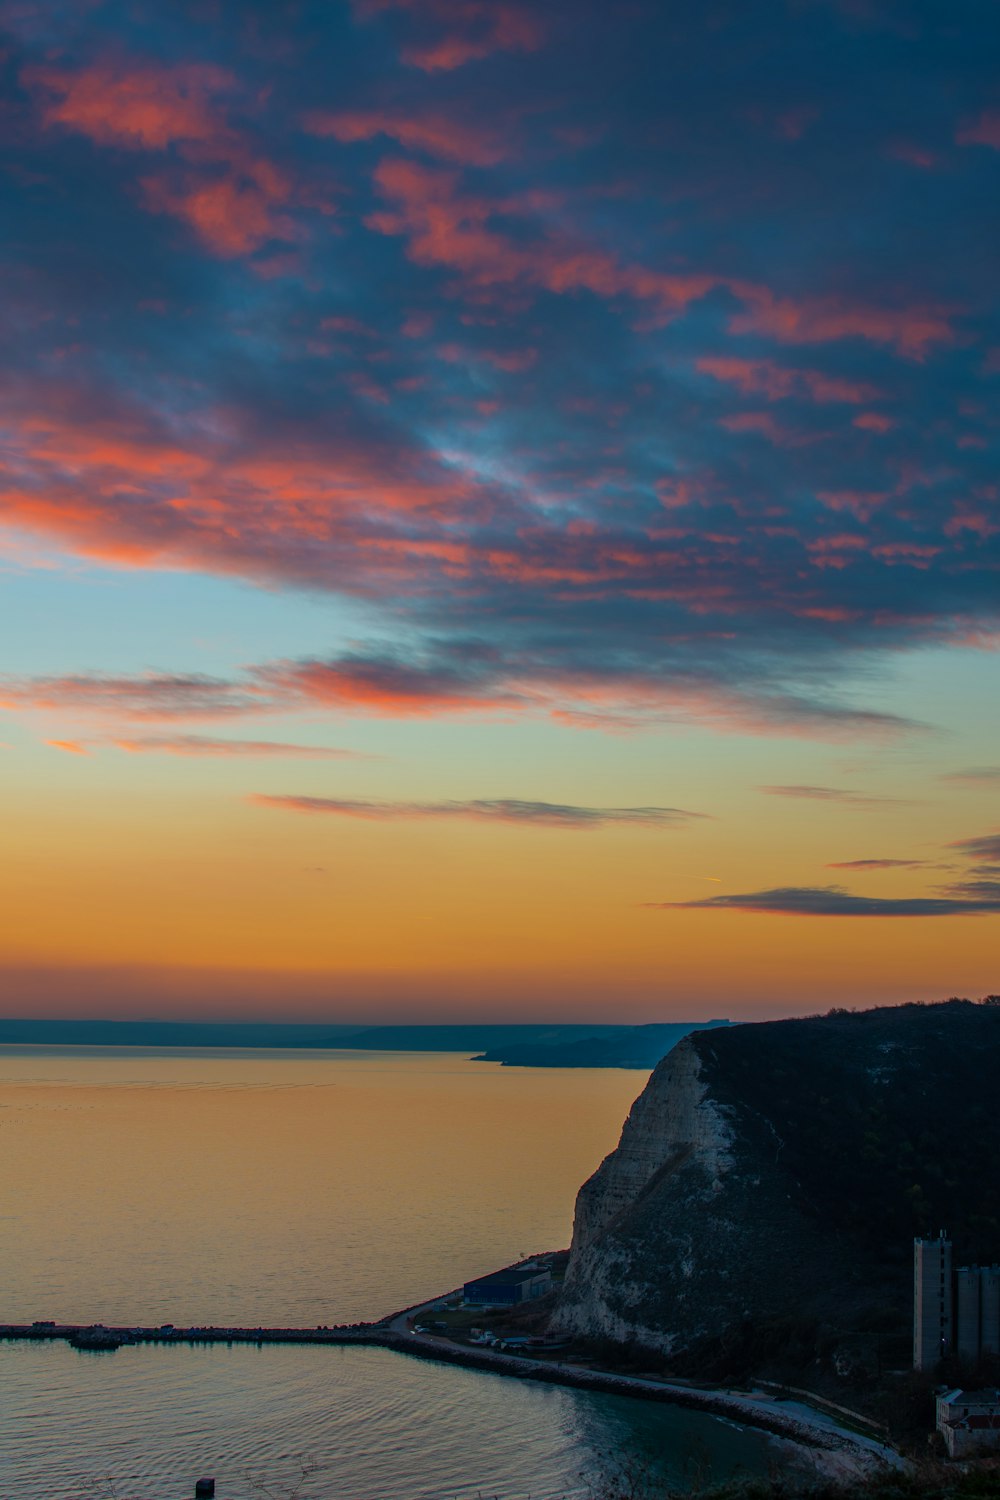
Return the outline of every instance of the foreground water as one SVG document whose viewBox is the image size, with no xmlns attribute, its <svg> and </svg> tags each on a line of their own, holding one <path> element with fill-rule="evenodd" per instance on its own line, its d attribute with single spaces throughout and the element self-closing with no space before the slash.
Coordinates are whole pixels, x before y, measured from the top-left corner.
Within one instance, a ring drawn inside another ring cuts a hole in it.
<svg viewBox="0 0 1000 1500">
<path fill-rule="evenodd" d="M 0 1048 L 0 1321 L 34 1320 L 312 1325 L 380 1316 L 532 1251 L 568 1243 L 576 1187 L 611 1147 L 645 1075 L 612 1071 L 502 1069 L 454 1055 Z M 0 1344 L 0 1493 L 4 1500 L 76 1500 L 83 1496 L 181 1500 L 201 1471 L 218 1475 L 220 1500 L 299 1490 L 303 1500 L 411 1500 L 588 1496 L 627 1462 L 684 1483 L 767 1466 L 768 1440 L 710 1418 L 648 1403 L 534 1386 L 368 1348 L 136 1347 L 105 1355 L 80 1354 L 64 1346 Z"/>
</svg>

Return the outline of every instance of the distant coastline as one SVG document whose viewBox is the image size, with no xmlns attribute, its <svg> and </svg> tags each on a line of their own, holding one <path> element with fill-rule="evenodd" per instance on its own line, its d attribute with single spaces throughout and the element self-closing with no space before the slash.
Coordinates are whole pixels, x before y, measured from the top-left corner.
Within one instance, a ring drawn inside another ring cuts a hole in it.
<svg viewBox="0 0 1000 1500">
<path fill-rule="evenodd" d="M 652 1068 L 680 1038 L 693 1030 L 732 1024 L 723 1020 L 670 1022 L 638 1026 L 574 1023 L 384 1025 L 372 1027 L 345 1024 L 34 1018 L 0 1018 L 0 1045 L 162 1047 L 315 1050 L 319 1049 L 465 1053 L 507 1066 Z"/>
</svg>

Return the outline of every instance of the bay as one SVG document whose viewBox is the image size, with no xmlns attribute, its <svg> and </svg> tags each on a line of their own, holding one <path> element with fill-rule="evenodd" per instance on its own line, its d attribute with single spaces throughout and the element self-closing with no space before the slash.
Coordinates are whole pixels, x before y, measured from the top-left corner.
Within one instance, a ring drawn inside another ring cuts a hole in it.
<svg viewBox="0 0 1000 1500">
<path fill-rule="evenodd" d="M 531 1252 L 568 1244 L 576 1189 L 613 1145 L 645 1074 L 613 1070 L 505 1069 L 452 1054 L 7 1047 L 0 1050 L 0 1321 L 301 1325 L 369 1319 L 410 1305 Z M 545 1500 L 589 1495 L 619 1468 L 622 1456 L 678 1483 L 766 1468 L 772 1449 L 766 1438 L 707 1417 L 649 1403 L 523 1383 L 364 1348 L 140 1346 L 106 1354 L 81 1354 L 65 1346 L 0 1344 L 0 1492 L 6 1500 L 75 1500 L 82 1496 L 180 1500 L 203 1471 L 217 1474 L 220 1500 L 249 1500 L 265 1486 L 309 1500 L 431 1500 L 434 1496 Z"/>
</svg>

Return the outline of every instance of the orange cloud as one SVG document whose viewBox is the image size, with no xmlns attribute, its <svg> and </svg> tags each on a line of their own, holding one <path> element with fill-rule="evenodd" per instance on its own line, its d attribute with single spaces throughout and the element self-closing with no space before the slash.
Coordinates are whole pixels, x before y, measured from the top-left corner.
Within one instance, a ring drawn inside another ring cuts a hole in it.
<svg viewBox="0 0 1000 1500">
<path fill-rule="evenodd" d="M 388 661 L 360 659 L 353 662 L 349 659 L 336 662 L 311 661 L 283 663 L 265 670 L 262 678 L 278 692 L 319 704 L 390 716 L 423 716 L 443 712 L 489 712 L 525 703 L 520 695 L 489 680 L 479 687 L 468 675 L 447 669 L 413 667 Z"/>
<path fill-rule="evenodd" d="M 329 585 L 339 556 L 352 558 L 345 576 L 359 582 L 359 548 L 368 556 L 365 573 L 373 579 L 407 573 L 421 544 L 414 539 L 408 555 L 379 534 L 393 514 L 472 520 L 488 500 L 475 480 L 427 455 L 375 436 L 323 435 L 302 432 L 258 433 L 233 411 L 216 411 L 186 433 L 187 447 L 140 412 L 94 412 L 76 390 L 51 384 L 22 394 L 28 410 L 7 420 L 6 473 L 0 491 L 0 519 L 57 538 L 81 552 L 131 566 L 169 563 L 269 572 L 274 576 L 304 576 L 321 569 Z"/>
<path fill-rule="evenodd" d="M 74 740 L 48 739 L 44 741 L 47 746 L 58 749 L 64 752 L 76 755 L 86 755 L 89 753 L 85 746 L 79 742 Z"/>
</svg>

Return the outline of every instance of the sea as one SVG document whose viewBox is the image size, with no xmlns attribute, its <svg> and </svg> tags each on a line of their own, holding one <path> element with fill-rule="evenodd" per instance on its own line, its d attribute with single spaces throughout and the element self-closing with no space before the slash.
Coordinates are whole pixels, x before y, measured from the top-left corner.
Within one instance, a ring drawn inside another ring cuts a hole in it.
<svg viewBox="0 0 1000 1500">
<path fill-rule="evenodd" d="M 303 1326 L 372 1319 L 427 1299 L 529 1254 L 568 1245 L 576 1190 L 616 1142 L 624 1119 L 647 1074 L 623 1070 L 505 1068 L 451 1053 L 7 1046 L 0 1049 L 0 1323 L 48 1319 L 78 1323 Z M 0 1343 L 0 1500 L 189 1500 L 200 1475 L 215 1476 L 217 1500 L 597 1500 L 768 1472 L 777 1446 L 765 1435 L 716 1418 L 646 1401 L 544 1386 L 359 1346 L 134 1346 L 111 1352 L 79 1352 L 62 1343 Z"/>
</svg>

